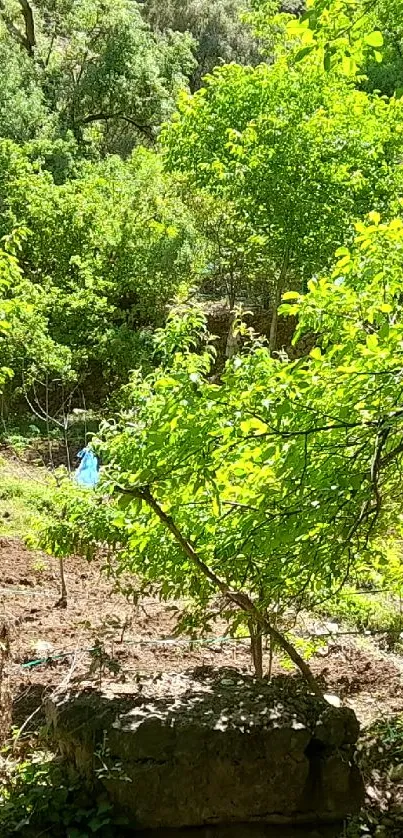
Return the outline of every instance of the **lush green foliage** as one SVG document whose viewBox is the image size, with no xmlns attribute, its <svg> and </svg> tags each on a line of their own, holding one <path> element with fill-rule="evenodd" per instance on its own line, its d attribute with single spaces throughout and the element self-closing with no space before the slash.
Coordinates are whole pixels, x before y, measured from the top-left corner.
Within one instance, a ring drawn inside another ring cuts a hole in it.
<svg viewBox="0 0 403 838">
<path fill-rule="evenodd" d="M 53 138 L 66 137 L 70 131 L 82 150 L 128 154 L 139 141 L 152 141 L 158 127 L 173 109 L 177 93 L 194 64 L 191 38 L 179 33 L 153 34 L 142 18 L 137 3 L 126 0 L 113 0 L 90 2 L 86 0 L 45 0 L 31 7 L 33 26 L 27 28 L 23 5 L 6 0 L 0 11 L 0 59 L 4 68 L 4 90 L 1 95 L 7 104 L 6 136 L 19 140 L 42 134 Z"/>
<path fill-rule="evenodd" d="M 327 617 L 353 629 L 362 634 L 377 635 L 380 641 L 384 635 L 387 641 L 388 648 L 401 648 L 400 637 L 402 630 L 402 619 L 399 609 L 399 603 L 392 597 L 384 596 L 361 592 L 353 588 L 346 587 L 340 597 L 323 608 L 323 612 Z"/>
<path fill-rule="evenodd" d="M 372 59 L 367 61 L 363 68 L 367 78 L 364 82 L 365 88 L 378 91 L 384 95 L 390 96 L 394 94 L 401 96 L 403 89 L 403 20 L 400 0 L 379 0 L 371 12 L 372 23 L 383 35 L 382 61 Z"/>
<path fill-rule="evenodd" d="M 98 401 L 125 383 L 119 414 L 105 424 L 98 445 L 104 461 L 100 490 L 88 494 L 67 483 L 44 543 L 60 555 L 79 549 L 90 554 L 102 543 L 110 547 L 113 572 L 129 568 L 143 590 L 158 590 L 163 597 L 188 595 L 193 603 L 186 622 L 193 631 L 207 625 L 212 612 L 223 609 L 234 632 L 241 623 L 266 631 L 300 664 L 284 637 L 275 633 L 288 612 L 303 604 L 320 605 L 347 584 L 388 562 L 387 535 L 402 528 L 398 501 L 402 406 L 401 384 L 403 232 L 401 215 L 403 128 L 399 88 L 401 27 L 398 0 L 369 5 L 363 0 L 310 0 L 302 16 L 299 2 L 278 14 L 278 3 L 258 0 L 246 4 L 247 22 L 241 22 L 239 0 L 172 0 L 164 6 L 127 0 L 39 0 L 35 5 L 7 0 L 0 4 L 1 133 L 0 150 L 0 361 L 3 402 L 20 390 L 35 408 L 44 394 L 47 414 L 54 380 L 61 382 L 63 425 L 72 387 L 84 385 Z M 214 345 L 197 305 L 176 310 L 163 329 L 167 307 L 201 288 L 226 293 L 232 306 L 240 296 L 273 310 L 269 346 L 237 323 L 245 349 L 216 374 Z M 316 334 L 316 346 L 309 357 L 293 363 L 275 357 L 277 318 L 283 294 L 283 313 L 299 318 L 296 336 Z M 215 69 L 215 64 L 234 59 L 255 64 L 260 44 L 271 59 L 254 67 L 231 63 Z M 166 119 L 157 152 L 135 147 L 153 143 Z M 198 87 L 206 70 L 211 72 L 193 97 L 182 88 Z"/>
<path fill-rule="evenodd" d="M 261 39 L 266 42 L 266 49 L 278 56 L 285 54 L 292 65 L 303 61 L 305 65 L 311 63 L 322 66 L 328 72 L 332 70 L 341 76 L 357 78 L 364 68 L 367 61 L 382 62 L 383 56 L 385 18 L 382 19 L 383 0 L 377 0 L 373 3 L 369 4 L 363 0 L 307 0 L 305 10 L 297 17 L 283 13 L 275 14 L 277 3 L 272 0 L 254 0 L 253 5 L 254 10 L 250 18 L 254 24 Z"/>
<path fill-rule="evenodd" d="M 24 225 L 25 230 L 20 237 L 17 266 L 14 256 L 14 281 L 8 283 L 4 295 L 15 314 L 10 339 L 2 345 L 4 362 L 15 369 L 20 385 L 23 368 L 26 376 L 41 378 L 41 374 L 69 376 L 69 371 L 82 379 L 96 372 L 99 388 L 123 381 L 149 343 L 145 329 L 162 323 L 166 304 L 172 300 L 183 282 L 188 288 L 195 276 L 200 255 L 196 255 L 197 240 L 190 217 L 168 179 L 163 176 L 158 158 L 151 152 L 139 149 L 126 164 L 114 156 L 101 164 L 83 167 L 80 176 L 58 186 L 54 183 L 50 174 L 36 169 L 15 146 L 4 142 L 0 147 L 0 201 L 2 208 L 1 233 L 6 235 L 18 226 Z"/>
<path fill-rule="evenodd" d="M 4 835 L 9 834 L 23 834 L 30 838 L 39 834 L 38 830 L 55 838 L 86 838 L 95 834 L 99 838 L 112 838 L 126 820 L 114 818 L 112 805 L 101 797 L 94 800 L 83 788 L 79 777 L 73 777 L 68 774 L 65 767 L 53 752 L 39 747 L 31 751 L 27 747 L 22 754 L 14 752 L 12 748 L 4 750 L 0 758 L 0 827 Z"/>
<path fill-rule="evenodd" d="M 4 33 L 0 40 L 0 69 L 2 81 L 0 93 L 0 114 L 1 136 L 20 142 L 30 140 L 50 128 L 48 112 L 44 99 L 43 93 L 37 79 L 37 75 L 29 56 L 19 50 L 11 39 L 4 37 Z"/>
<path fill-rule="evenodd" d="M 15 254 L 18 239 L 14 236 L 5 240 L 7 250 L 0 250 L 0 385 L 3 390 L 7 380 L 13 379 L 17 368 L 23 376 L 26 365 L 30 373 L 40 374 L 45 369 L 67 375 L 69 367 L 69 351 L 55 344 L 48 332 L 48 322 L 41 303 L 41 293 L 24 277 Z"/>
<path fill-rule="evenodd" d="M 187 334 L 181 331 L 182 352 L 175 351 L 178 329 L 174 318 L 165 330 L 171 360 L 146 379 L 136 376 L 131 385 L 131 410 L 105 426 L 99 446 L 106 464 L 99 493 L 72 493 L 69 521 L 58 524 L 47 534 L 48 546 L 63 551 L 94 549 L 99 542 L 109 543 L 118 557 L 118 571 L 129 568 L 148 588 L 160 590 L 162 597 L 189 596 L 193 601 L 188 620 L 193 628 L 207 625 L 217 592 L 245 591 L 261 612 L 278 620 L 288 608 L 301 606 L 308 594 L 312 606 L 332 596 L 356 571 L 364 572 L 385 559 L 380 536 L 401 526 L 398 466 L 402 459 L 401 427 L 403 413 L 401 380 L 402 356 L 401 286 L 403 223 L 399 218 L 383 225 L 375 213 L 367 225 L 358 225 L 356 244 L 351 252 L 343 247 L 333 273 L 310 283 L 306 297 L 290 291 L 285 296 L 296 301 L 284 304 L 291 313 L 299 312 L 300 328 L 320 331 L 321 343 L 306 360 L 286 364 L 273 358 L 265 346 L 253 339 L 251 349 L 228 363 L 219 385 L 210 383 L 211 348 L 194 354 L 195 341 L 203 324 L 191 313 Z M 251 615 L 229 609 L 227 615 L 233 629 Z"/>
<path fill-rule="evenodd" d="M 399 161 L 402 147 L 402 107 L 395 100 L 389 104 L 358 91 L 349 83 L 309 63 L 302 72 L 280 59 L 273 68 L 262 65 L 255 69 L 232 65 L 216 71 L 206 82 L 206 86 L 193 97 L 182 95 L 178 113 L 164 135 L 167 165 L 186 174 L 190 182 L 216 204 L 217 228 L 227 243 L 224 250 L 220 237 L 215 243 L 218 259 L 239 290 L 249 289 L 250 298 L 277 301 L 279 293 L 289 286 L 303 288 L 311 277 L 330 263 L 336 248 L 351 238 L 354 220 L 371 208 L 387 211 L 400 189 Z"/>
<path fill-rule="evenodd" d="M 165 4 L 155 0 L 143 0 L 142 6 L 146 18 L 157 31 L 172 30 L 191 33 L 196 42 L 195 53 L 197 64 L 190 78 L 190 85 L 192 90 L 199 88 L 205 75 L 221 64 L 236 61 L 244 64 L 257 63 L 259 58 L 258 43 L 251 30 L 241 22 L 241 14 L 248 6 L 248 0 L 217 0 L 213 3 L 208 0 L 169 0 Z"/>
</svg>

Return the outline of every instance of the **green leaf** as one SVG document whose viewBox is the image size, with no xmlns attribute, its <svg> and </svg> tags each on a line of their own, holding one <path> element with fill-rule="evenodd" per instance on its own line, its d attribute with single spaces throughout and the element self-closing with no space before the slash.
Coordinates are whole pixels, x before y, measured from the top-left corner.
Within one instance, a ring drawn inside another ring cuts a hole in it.
<svg viewBox="0 0 403 838">
<path fill-rule="evenodd" d="M 344 74 L 348 76 L 354 75 L 356 71 L 357 67 L 356 62 L 352 56 L 344 55 L 342 59 L 342 69 Z"/>
<path fill-rule="evenodd" d="M 300 299 L 301 295 L 299 292 L 293 291 L 287 291 L 282 295 L 282 299 L 286 301 L 287 300 L 293 300 Z"/>
<path fill-rule="evenodd" d="M 366 340 L 366 344 L 369 350 L 375 352 L 377 351 L 379 347 L 378 336 L 375 334 L 371 334 L 367 336 Z"/>
<path fill-rule="evenodd" d="M 297 63 L 299 62 L 308 55 L 312 53 L 314 49 L 314 45 L 310 45 L 304 47 L 297 52 L 294 57 L 294 62 Z"/>
<path fill-rule="evenodd" d="M 135 498 L 134 499 L 134 495 L 126 494 L 126 493 L 120 495 L 117 502 L 119 509 L 124 510 L 128 508 L 131 504 Z"/>
<path fill-rule="evenodd" d="M 267 425 L 256 417 L 252 417 L 245 420 L 240 423 L 241 430 L 245 434 L 249 434 L 255 430 L 258 434 L 264 434 L 267 430 Z"/>
<path fill-rule="evenodd" d="M 384 39 L 381 31 L 375 29 L 374 31 L 365 35 L 364 38 L 365 42 L 370 46 L 376 48 L 383 47 Z"/>
<path fill-rule="evenodd" d="M 331 62 L 332 56 L 330 51 L 329 50 L 325 50 L 324 55 L 324 68 L 327 73 L 331 70 Z"/>
</svg>

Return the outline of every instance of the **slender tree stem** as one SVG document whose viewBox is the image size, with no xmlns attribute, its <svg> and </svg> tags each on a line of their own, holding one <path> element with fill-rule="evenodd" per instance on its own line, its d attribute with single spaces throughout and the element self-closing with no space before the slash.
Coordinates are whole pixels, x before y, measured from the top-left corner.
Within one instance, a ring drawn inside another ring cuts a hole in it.
<svg viewBox="0 0 403 838">
<path fill-rule="evenodd" d="M 249 627 L 251 642 L 251 651 L 252 659 L 256 675 L 259 679 L 263 677 L 263 655 L 262 634 L 260 630 L 256 630 L 256 626 L 252 619 L 249 622 Z"/>
<path fill-rule="evenodd" d="M 65 581 L 64 568 L 64 563 L 63 558 L 59 558 L 59 563 L 60 578 L 61 586 L 61 597 L 59 601 L 59 606 L 64 608 L 67 607 L 67 589 Z"/>
</svg>

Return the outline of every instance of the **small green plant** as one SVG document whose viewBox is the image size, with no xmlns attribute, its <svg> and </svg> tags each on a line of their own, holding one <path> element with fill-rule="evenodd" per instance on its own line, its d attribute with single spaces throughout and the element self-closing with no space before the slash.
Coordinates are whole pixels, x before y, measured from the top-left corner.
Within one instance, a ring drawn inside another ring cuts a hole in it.
<svg viewBox="0 0 403 838">
<path fill-rule="evenodd" d="M 15 754 L 11 744 L 0 753 L 0 835 L 20 834 L 26 836 L 49 835 L 59 838 L 88 838 L 95 835 L 99 838 L 112 838 L 117 834 L 116 827 L 125 824 L 124 820 L 114 818 L 113 808 L 110 802 L 103 797 L 84 790 L 78 777 L 73 777 L 67 772 L 63 763 L 52 751 L 38 748 Z"/>
<path fill-rule="evenodd" d="M 106 673 L 117 675 L 121 672 L 121 667 L 118 661 L 115 659 L 107 652 L 103 643 L 96 638 L 94 648 L 90 651 L 91 662 L 89 674 L 97 676 L 100 689 L 102 685 L 102 680 Z"/>
<path fill-rule="evenodd" d="M 369 591 L 364 593 L 353 588 L 345 588 L 342 594 L 336 599 L 325 604 L 321 610 L 324 615 L 337 620 L 362 632 L 384 633 L 388 640 L 388 644 L 390 648 L 396 645 L 399 641 L 400 636 L 403 631 L 403 615 L 400 611 L 399 603 L 396 598 L 385 593 L 377 593 Z"/>
<path fill-rule="evenodd" d="M 36 573 L 42 574 L 43 573 L 47 570 L 47 566 L 43 559 L 37 558 L 32 564 L 31 566 L 33 571 Z"/>
</svg>

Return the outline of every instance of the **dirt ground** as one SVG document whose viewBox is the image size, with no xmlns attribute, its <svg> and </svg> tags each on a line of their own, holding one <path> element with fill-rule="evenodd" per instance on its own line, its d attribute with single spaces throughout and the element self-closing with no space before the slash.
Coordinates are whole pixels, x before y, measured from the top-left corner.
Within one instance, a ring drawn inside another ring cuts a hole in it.
<svg viewBox="0 0 403 838">
<path fill-rule="evenodd" d="M 179 603 L 164 604 L 154 599 L 144 599 L 139 606 L 134 606 L 120 593 L 114 592 L 114 584 L 101 571 L 101 564 L 74 558 L 66 562 L 65 575 L 68 593 L 67 608 L 59 607 L 60 591 L 58 560 L 30 551 L 18 539 L 2 538 L 0 542 L 0 617 L 9 623 L 11 638 L 11 658 L 10 667 L 15 723 L 20 724 L 40 705 L 43 692 L 71 686 L 83 686 L 90 682 L 118 693 L 132 693 L 141 674 L 159 671 L 178 673 L 197 666 L 232 667 L 245 672 L 252 672 L 250 652 L 247 641 L 195 643 L 173 637 Z M 371 641 L 346 636 L 329 641 L 311 662 L 314 672 L 322 677 L 328 691 L 337 695 L 355 710 L 362 724 L 368 724 L 377 717 L 401 711 L 403 707 L 403 659 L 383 652 Z M 223 637 L 226 626 L 217 624 L 215 637 Z M 264 657 L 265 671 L 269 666 L 269 652 Z M 282 671 L 279 662 L 274 662 L 274 672 Z"/>
</svg>

